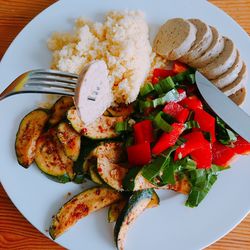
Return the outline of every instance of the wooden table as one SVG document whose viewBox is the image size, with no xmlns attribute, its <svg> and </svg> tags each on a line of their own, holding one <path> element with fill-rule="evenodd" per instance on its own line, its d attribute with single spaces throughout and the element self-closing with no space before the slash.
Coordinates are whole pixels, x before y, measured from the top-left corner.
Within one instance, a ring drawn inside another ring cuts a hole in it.
<svg viewBox="0 0 250 250">
<path fill-rule="evenodd" d="M 63 249 L 36 230 L 19 212 L 12 203 L 3 189 L 0 185 L 0 249 L 18 249 L 33 250 L 37 249 L 42 250 L 49 250 Z M 45 8 L 57 1 L 51 0 L 0 0 L 0 59 L 1 59 L 9 45 L 18 33 L 31 19 Z M 250 214 L 247 218 L 229 234 L 208 248 L 209 250 L 222 249 L 226 250 L 227 249 L 250 249 Z M 225 10 L 230 15 L 250 34 L 250 0 L 211 0 L 212 3 Z"/>
</svg>

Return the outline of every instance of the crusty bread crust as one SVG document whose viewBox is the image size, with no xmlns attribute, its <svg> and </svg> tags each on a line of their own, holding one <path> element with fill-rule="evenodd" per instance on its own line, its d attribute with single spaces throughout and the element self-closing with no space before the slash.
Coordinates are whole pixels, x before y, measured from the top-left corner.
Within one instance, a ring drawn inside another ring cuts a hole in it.
<svg viewBox="0 0 250 250">
<path fill-rule="evenodd" d="M 237 50 L 233 42 L 228 38 L 224 38 L 225 40 L 225 45 L 223 50 L 220 55 L 216 58 L 209 64 L 202 68 L 199 68 L 198 70 L 209 79 L 212 80 L 217 78 L 221 75 L 225 73 L 229 68 L 231 68 L 234 63 L 236 59 L 237 54 Z"/>
<path fill-rule="evenodd" d="M 235 94 L 236 92 L 245 86 L 247 77 L 247 71 L 245 63 L 244 62 L 242 69 L 238 75 L 237 79 L 229 85 L 221 89 L 221 91 L 225 93 L 228 96 Z"/>
<path fill-rule="evenodd" d="M 232 67 L 222 75 L 216 79 L 212 80 L 213 84 L 219 88 L 223 88 L 229 85 L 234 82 L 237 78 L 241 71 L 243 66 L 243 62 L 240 56 L 239 51 L 237 51 L 237 55 L 236 60 Z"/>
<path fill-rule="evenodd" d="M 238 105 L 244 104 L 243 103 L 244 101 L 247 93 L 246 88 L 243 88 L 239 90 L 234 94 L 230 96 L 229 96 L 231 100 L 237 104 Z"/>
<path fill-rule="evenodd" d="M 198 58 L 208 49 L 212 42 L 213 36 L 212 37 L 212 32 L 209 26 L 200 20 L 198 19 L 188 19 L 196 28 L 197 29 L 196 38 L 195 42 L 186 55 L 182 56 L 179 60 L 184 63 L 189 64 L 189 62 L 194 60 L 197 58 Z"/>
<path fill-rule="evenodd" d="M 155 38 L 153 48 L 155 52 L 165 57 L 169 60 L 178 60 L 181 56 L 185 55 L 192 46 L 196 38 L 196 32 L 197 32 L 196 28 L 192 23 L 181 18 L 175 18 L 169 20 L 164 24 L 160 28 Z"/>
<path fill-rule="evenodd" d="M 208 49 L 199 57 L 189 62 L 189 65 L 195 68 L 201 68 L 210 63 L 217 57 L 220 55 L 223 50 L 224 46 L 224 40 L 223 38 L 214 27 L 210 26 L 210 28 L 212 32 L 212 42 Z"/>
</svg>

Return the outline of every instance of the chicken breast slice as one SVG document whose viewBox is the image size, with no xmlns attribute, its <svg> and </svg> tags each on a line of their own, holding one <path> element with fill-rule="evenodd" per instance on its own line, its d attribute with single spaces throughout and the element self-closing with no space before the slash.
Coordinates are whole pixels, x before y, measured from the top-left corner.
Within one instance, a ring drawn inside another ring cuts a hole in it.
<svg viewBox="0 0 250 250">
<path fill-rule="evenodd" d="M 243 62 L 240 56 L 239 51 L 237 51 L 237 55 L 236 60 L 232 67 L 222 75 L 218 78 L 211 81 L 219 88 L 223 88 L 230 84 L 236 80 L 243 66 Z"/>
<path fill-rule="evenodd" d="M 112 89 L 108 77 L 108 71 L 106 63 L 102 60 L 96 60 L 91 63 L 84 68 L 80 74 L 76 87 L 74 99 L 75 105 L 80 118 L 85 124 L 89 124 L 93 122 L 102 115 L 105 111 L 110 106 L 113 101 Z"/>
<path fill-rule="evenodd" d="M 181 18 L 176 18 L 168 20 L 165 24 L 163 24 L 160 28 L 155 38 L 153 46 L 154 51 L 160 55 L 165 57 L 169 60 L 176 60 L 186 54 L 192 46 L 196 38 L 196 34 L 197 30 L 195 26 L 190 22 Z"/>
<path fill-rule="evenodd" d="M 194 61 L 197 57 L 198 58 L 208 49 L 212 42 L 213 38 L 212 32 L 209 26 L 200 20 L 198 19 L 188 19 L 189 23 L 190 22 L 196 27 L 197 31 L 196 35 L 196 39 L 193 45 L 187 53 L 179 59 L 182 62 L 189 64 L 190 61 Z"/>
<path fill-rule="evenodd" d="M 210 45 L 206 51 L 199 57 L 189 62 L 189 65 L 195 68 L 201 68 L 207 65 L 213 61 L 214 59 L 220 55 L 224 48 L 224 38 L 218 33 L 217 29 L 211 26 L 210 27 L 212 34 L 212 41 Z"/>
<path fill-rule="evenodd" d="M 230 84 L 227 86 L 223 88 L 221 88 L 221 91 L 225 93 L 228 96 L 235 94 L 238 90 L 242 89 L 245 85 L 247 77 L 247 71 L 245 63 L 244 63 L 242 68 L 238 76 L 235 81 L 234 81 Z"/>
<path fill-rule="evenodd" d="M 244 101 L 246 96 L 246 92 L 247 92 L 245 87 L 239 90 L 234 94 L 229 96 L 230 99 L 238 105 L 241 105 Z"/>
<path fill-rule="evenodd" d="M 223 50 L 219 56 L 214 59 L 211 63 L 203 67 L 198 69 L 201 73 L 209 79 L 212 80 L 217 78 L 223 74 L 230 68 L 232 67 L 236 59 L 237 55 L 237 50 L 233 42 L 228 38 L 224 38 L 225 40 L 225 45 Z"/>
</svg>

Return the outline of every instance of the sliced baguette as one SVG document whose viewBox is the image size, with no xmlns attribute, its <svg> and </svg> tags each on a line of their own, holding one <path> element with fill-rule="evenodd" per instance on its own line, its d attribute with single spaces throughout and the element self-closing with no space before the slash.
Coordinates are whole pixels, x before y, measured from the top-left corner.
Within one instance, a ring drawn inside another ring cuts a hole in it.
<svg viewBox="0 0 250 250">
<path fill-rule="evenodd" d="M 212 42 L 208 49 L 199 57 L 189 62 L 189 65 L 195 68 L 201 68 L 210 63 L 217 57 L 220 55 L 223 50 L 224 46 L 224 39 L 218 32 L 214 27 L 210 26 L 210 28 L 212 32 Z"/>
<path fill-rule="evenodd" d="M 181 18 L 175 18 L 169 20 L 163 25 L 160 28 L 155 38 L 153 47 L 155 52 L 165 57 L 169 60 L 176 60 L 186 54 L 192 46 L 196 38 L 196 32 L 197 32 L 196 28 L 192 23 Z"/>
<path fill-rule="evenodd" d="M 179 60 L 184 63 L 189 64 L 189 62 L 195 60 L 195 59 L 200 57 L 209 47 L 211 44 L 213 39 L 212 32 L 209 26 L 200 20 L 198 19 L 188 19 L 189 23 L 190 22 L 196 27 L 197 31 L 196 35 L 196 39 L 193 45 L 190 49 L 186 55 L 182 56 Z"/>
<path fill-rule="evenodd" d="M 244 101 L 246 96 L 246 88 L 243 88 L 239 90 L 234 94 L 230 96 L 229 96 L 231 100 L 237 104 L 237 105 L 241 105 Z"/>
<path fill-rule="evenodd" d="M 209 79 L 212 80 L 217 78 L 221 75 L 225 73 L 228 69 L 232 67 L 236 59 L 237 55 L 237 50 L 233 42 L 228 38 L 224 38 L 225 40 L 225 45 L 223 50 L 219 56 L 215 58 L 212 62 L 204 67 L 198 69 L 199 71 Z"/>
<path fill-rule="evenodd" d="M 247 77 L 247 71 L 245 63 L 244 62 L 242 69 L 238 75 L 237 79 L 227 86 L 223 88 L 220 90 L 228 96 L 235 94 L 238 90 L 242 89 L 245 85 Z"/>
<path fill-rule="evenodd" d="M 237 78 L 239 74 L 240 73 L 243 66 L 243 62 L 240 56 L 239 51 L 237 51 L 237 55 L 236 60 L 232 67 L 222 75 L 218 78 L 212 81 L 216 87 L 217 86 L 219 88 L 223 88 L 229 85 L 234 82 Z"/>
</svg>

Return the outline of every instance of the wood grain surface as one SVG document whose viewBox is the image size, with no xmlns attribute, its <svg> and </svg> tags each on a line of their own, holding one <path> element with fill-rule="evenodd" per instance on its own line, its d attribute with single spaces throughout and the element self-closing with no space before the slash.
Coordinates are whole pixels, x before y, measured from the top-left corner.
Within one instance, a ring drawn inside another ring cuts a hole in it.
<svg viewBox="0 0 250 250">
<path fill-rule="evenodd" d="M 33 250 L 37 249 L 42 250 L 49 250 L 64 249 L 44 236 L 29 223 L 18 211 L 8 197 L 1 185 L 0 187 L 0 249 L 18 249 Z M 0 0 L 0 60 L 14 38 L 31 19 L 48 6 L 56 1 L 50 0 Z M 245 250 L 250 249 L 250 215 L 249 215 L 231 232 L 226 236 L 206 249 L 212 250 L 221 249 L 226 250 L 243 249 Z M 250 0 L 211 0 L 209 1 L 221 8 L 229 14 L 250 34 Z"/>
</svg>

